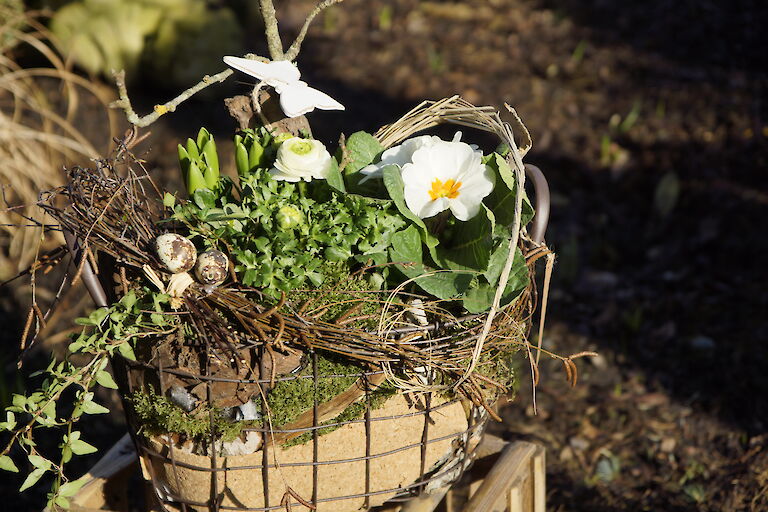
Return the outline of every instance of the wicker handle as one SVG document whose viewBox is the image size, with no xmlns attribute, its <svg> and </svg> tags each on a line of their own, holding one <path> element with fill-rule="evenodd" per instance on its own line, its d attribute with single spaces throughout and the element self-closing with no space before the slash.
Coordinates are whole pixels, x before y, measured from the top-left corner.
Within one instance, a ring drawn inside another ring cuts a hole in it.
<svg viewBox="0 0 768 512">
<path fill-rule="evenodd" d="M 548 223 L 550 211 L 550 192 L 548 183 L 542 171 L 536 166 L 529 164 L 525 164 L 525 170 L 528 177 L 533 183 L 535 196 L 533 205 L 535 214 L 532 220 L 531 237 L 534 242 L 538 244 L 543 243 L 546 230 Z"/>
</svg>

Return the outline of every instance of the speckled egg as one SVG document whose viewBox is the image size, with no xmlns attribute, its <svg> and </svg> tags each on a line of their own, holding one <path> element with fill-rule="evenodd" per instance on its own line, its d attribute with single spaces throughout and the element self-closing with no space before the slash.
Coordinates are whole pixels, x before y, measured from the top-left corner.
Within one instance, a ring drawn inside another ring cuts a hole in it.
<svg viewBox="0 0 768 512">
<path fill-rule="evenodd" d="M 173 233 L 167 233 L 157 237 L 155 241 L 155 248 L 158 258 L 170 273 L 174 274 L 188 271 L 194 267 L 197 257 L 197 251 L 193 243 L 183 236 Z"/>
<path fill-rule="evenodd" d="M 203 253 L 198 257 L 195 269 L 195 273 L 199 281 L 205 285 L 217 285 L 222 283 L 227 277 L 228 273 L 229 261 L 227 257 L 223 252 L 216 250 L 210 250 Z"/>
</svg>

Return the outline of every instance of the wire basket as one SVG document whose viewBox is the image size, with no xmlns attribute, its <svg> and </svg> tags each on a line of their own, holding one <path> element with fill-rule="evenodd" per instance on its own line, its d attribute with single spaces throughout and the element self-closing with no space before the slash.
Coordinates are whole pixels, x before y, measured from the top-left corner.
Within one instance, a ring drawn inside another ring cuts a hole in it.
<svg viewBox="0 0 768 512">
<path fill-rule="evenodd" d="M 150 481 L 155 497 L 165 510 L 195 511 L 204 510 L 268 511 L 303 506 L 322 511 L 352 511 L 379 505 L 389 500 L 403 500 L 453 483 L 468 466 L 488 418 L 495 415 L 491 405 L 498 393 L 487 393 L 482 378 L 457 363 L 509 345 L 511 339 L 526 340 L 535 296 L 532 279 L 518 301 L 487 313 L 460 317 L 434 315 L 432 324 L 390 325 L 373 331 L 310 320 L 300 312 L 281 314 L 278 307 L 260 307 L 257 303 L 218 292 L 207 295 L 205 301 L 185 298 L 186 311 L 199 332 L 198 345 L 184 358 L 165 344 L 145 344 L 134 362 L 117 356 L 113 363 L 145 478 Z M 548 189 L 539 170 L 520 161 L 530 146 L 529 134 L 515 116 L 524 136 L 523 148 L 517 148 L 511 128 L 492 107 L 476 107 L 457 97 L 424 103 L 393 124 L 384 127 L 375 136 L 388 148 L 421 131 L 439 124 L 453 124 L 491 132 L 511 148 L 507 161 L 516 173 L 518 190 L 523 190 L 525 173 L 532 178 L 536 194 L 536 214 L 529 234 L 523 225 L 513 241 L 530 263 L 545 251 L 543 235 L 548 215 Z M 73 222 L 71 217 L 50 211 L 60 222 L 79 261 L 86 285 L 99 306 L 109 303 L 104 269 L 97 275 L 87 257 L 89 246 L 112 258 L 119 289 L 127 290 L 126 267 L 135 270 L 153 263 L 143 252 L 120 261 L 114 246 L 133 236 L 131 247 L 147 247 L 157 233 L 151 222 L 139 218 L 127 229 L 118 219 L 113 221 L 121 236 L 111 241 L 84 227 L 109 225 L 109 215 L 91 205 L 73 206 L 73 211 L 98 216 L 98 222 Z M 149 435 L 134 401 L 129 398 L 150 390 L 164 397 L 178 389 L 193 390 L 210 412 L 210 437 L 195 445 L 173 433 Z M 281 383 L 310 382 L 311 408 L 287 425 L 272 424 L 267 399 Z M 227 446 L 216 429 L 213 411 L 250 402 L 252 397 L 261 397 L 259 425 L 248 424 L 236 437 L 250 448 Z M 249 316 L 239 321 L 259 333 L 260 341 L 241 334 L 225 350 L 207 337 L 217 325 L 198 325 L 214 305 L 236 313 L 250 307 Z M 329 353 L 358 362 L 359 371 L 328 375 L 320 371 L 321 356 Z M 136 189 L 116 180 L 112 192 L 104 192 L 112 205 L 137 207 Z M 301 373 L 277 372 L 281 349 L 304 353 Z M 319 391 L 327 380 L 347 383 L 345 390 L 331 400 L 321 400 Z M 377 394 L 386 382 L 396 381 L 398 390 L 380 401 Z M 440 307 L 421 296 L 424 310 L 438 312 Z M 344 418 L 342 413 L 356 406 L 358 417 Z"/>
</svg>

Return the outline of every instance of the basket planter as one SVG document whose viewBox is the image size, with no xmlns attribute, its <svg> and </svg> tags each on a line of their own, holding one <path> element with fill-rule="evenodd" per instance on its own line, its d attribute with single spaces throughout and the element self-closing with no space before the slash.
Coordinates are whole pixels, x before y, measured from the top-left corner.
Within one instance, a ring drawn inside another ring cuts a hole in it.
<svg viewBox="0 0 768 512">
<path fill-rule="evenodd" d="M 215 291 L 194 291 L 183 299 L 195 328 L 202 334 L 198 321 L 217 307 L 238 318 L 244 330 L 252 328 L 253 336 L 235 333 L 229 346 L 214 345 L 203 333 L 192 346 L 159 340 L 137 345 L 135 362 L 119 356 L 113 358 L 113 366 L 145 477 L 151 484 L 156 498 L 167 511 L 237 510 L 264 511 L 311 505 L 318 511 L 350 512 L 451 485 L 468 466 L 500 390 L 458 363 L 471 360 L 527 337 L 534 295 L 532 278 L 526 277 L 526 284 L 514 302 L 486 313 L 432 318 L 431 322 L 413 321 L 405 327 L 368 329 L 308 320 L 300 309 L 285 313 L 252 299 L 237 298 Z M 477 108 L 456 97 L 424 104 L 375 135 L 384 147 L 392 146 L 425 129 L 445 122 L 491 132 L 512 149 L 509 165 L 532 178 L 536 194 L 536 215 L 526 236 L 513 239 L 531 273 L 533 261 L 547 252 L 542 242 L 548 214 L 548 190 L 539 169 L 518 163 L 530 144 L 523 126 L 524 146 L 517 150 L 511 127 L 489 108 Z M 208 407 L 210 422 L 207 440 L 193 442 L 188 435 L 174 431 L 154 432 L 136 402 L 137 393 L 154 393 L 164 398 L 179 392 L 190 400 L 189 411 Z M 111 262 L 101 264 L 98 276 L 78 244 L 84 230 L 60 217 L 69 245 L 81 267 L 83 280 L 99 307 L 116 302 L 130 287 L 124 270 L 114 275 L 104 269 L 124 266 L 112 250 Z M 312 385 L 303 388 L 312 401 L 288 421 L 272 423 L 270 408 L 264 405 L 280 386 L 305 380 Z M 230 411 L 260 403 L 259 409 L 238 432 L 226 442 L 213 411 Z M 319 353 L 356 361 L 358 370 L 340 374 L 324 374 L 319 369 Z M 106 182 L 104 195 L 124 208 L 136 206 L 125 184 Z M 145 245 L 157 235 L 151 220 L 141 220 L 133 246 Z M 330 396 L 321 396 L 324 381 L 336 381 L 340 387 Z M 385 381 L 398 383 L 387 395 L 379 394 Z M 142 268 L 152 280 L 147 265 L 131 264 L 132 269 Z M 419 298 L 426 311 L 429 296 Z M 141 218 L 149 214 L 137 206 Z M 408 371 L 397 377 L 401 365 Z M 78 204 L 76 211 L 90 211 Z"/>
</svg>

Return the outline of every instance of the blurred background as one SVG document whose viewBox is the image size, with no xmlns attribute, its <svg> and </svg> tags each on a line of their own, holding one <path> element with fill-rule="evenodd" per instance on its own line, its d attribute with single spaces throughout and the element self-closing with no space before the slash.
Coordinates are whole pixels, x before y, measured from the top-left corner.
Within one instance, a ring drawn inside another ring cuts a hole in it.
<svg viewBox="0 0 768 512">
<path fill-rule="evenodd" d="M 506 439 L 532 439 L 547 446 L 550 511 L 665 510 L 768 510 L 768 322 L 768 247 L 765 224 L 768 219 L 768 109 L 766 105 L 768 5 L 757 0 L 655 0 L 616 2 L 605 0 L 348 0 L 317 17 L 297 61 L 307 81 L 347 105 L 344 113 L 315 112 L 310 118 L 316 136 L 329 145 L 357 130 L 374 131 L 422 101 L 457 94 L 476 104 L 513 105 L 532 134 L 534 146 L 525 160 L 543 168 L 553 193 L 552 219 L 546 242 L 558 253 L 543 344 L 561 354 L 595 349 L 601 356 L 581 363 L 579 383 L 571 390 L 559 365 L 544 363 L 534 415 L 530 380 L 522 369 L 519 395 L 502 409 L 505 422 L 492 430 Z M 64 182 L 63 166 L 84 165 L 107 151 L 128 126 L 121 113 L 106 107 L 116 97 L 109 70 L 125 68 L 135 109 L 143 114 L 206 75 L 222 71 L 221 55 L 267 54 L 255 0 L 118 0 L 36 1 L 4 0 L 0 4 L 0 176 L 5 204 L 0 211 L 0 282 L 12 278 L 40 253 L 60 243 L 55 232 L 41 238 L 18 213 L 43 221 L 30 205 L 41 191 Z M 49 302 L 55 299 L 54 276 L 37 276 L 34 288 L 25 278 L 0 287 L 1 362 L 0 406 L 26 385 L 26 375 L 46 364 L 50 353 L 64 350 L 72 316 L 91 305 L 81 290 L 65 293 L 59 300 L 65 303 L 17 372 L 16 365 L 32 292 Z M 138 151 L 157 180 L 171 191 L 180 188 L 175 145 L 205 124 L 225 147 L 236 126 L 223 107 L 223 98 L 248 91 L 248 81 L 237 75 L 164 116 Z M 117 398 L 106 393 L 99 399 L 114 411 L 108 419 L 82 426 L 93 444 L 106 449 L 125 432 Z M 315 1 L 275 0 L 286 43 L 296 34 Z M 19 496 L 17 510 L 39 510 L 45 485 Z M 2 495 L 15 496 L 19 478 L 3 475 Z M 84 472 L 95 460 L 83 456 L 73 470 Z"/>
</svg>

